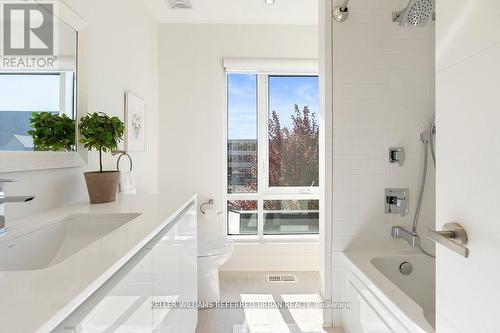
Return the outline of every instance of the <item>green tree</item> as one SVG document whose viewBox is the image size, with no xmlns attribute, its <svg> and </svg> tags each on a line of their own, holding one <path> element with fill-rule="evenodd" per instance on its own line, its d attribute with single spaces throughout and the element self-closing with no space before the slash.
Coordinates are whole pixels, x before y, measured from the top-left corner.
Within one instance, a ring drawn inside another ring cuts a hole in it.
<svg viewBox="0 0 500 333">
<path fill-rule="evenodd" d="M 53 113 L 45 112 L 36 113 L 36 112 L 32 114 L 30 121 L 33 129 L 27 132 L 33 137 L 34 150 L 39 151 L 70 151 L 74 150 L 76 138 L 76 125 L 75 121 L 64 114 L 61 115 Z"/>
<path fill-rule="evenodd" d="M 80 142 L 89 150 L 97 150 L 99 153 L 99 161 L 100 167 L 99 172 L 103 173 L 102 153 L 118 149 L 118 143 L 123 140 L 123 138 L 125 127 L 124 123 L 117 117 L 110 117 L 104 113 L 96 113 L 88 114 L 80 119 L 79 130 L 81 135 Z"/>
</svg>

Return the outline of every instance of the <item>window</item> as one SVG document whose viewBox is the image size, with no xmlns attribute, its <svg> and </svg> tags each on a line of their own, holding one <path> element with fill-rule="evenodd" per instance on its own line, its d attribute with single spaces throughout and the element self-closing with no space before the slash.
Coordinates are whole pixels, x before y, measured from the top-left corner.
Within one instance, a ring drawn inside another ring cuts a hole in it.
<svg viewBox="0 0 500 333">
<path fill-rule="evenodd" d="M 257 75 L 228 75 L 228 98 L 227 102 L 228 106 L 228 140 L 228 162 L 227 171 L 228 183 L 227 193 L 253 193 L 257 192 L 257 95 Z M 245 162 L 242 161 L 245 156 Z"/>
<path fill-rule="evenodd" d="M 319 200 L 264 200 L 264 234 L 269 235 L 294 234 L 318 234 L 319 230 Z"/>
<path fill-rule="evenodd" d="M 319 186 L 319 134 L 316 114 L 310 110 L 318 111 L 318 77 L 269 76 L 269 93 L 268 128 L 269 151 L 268 155 L 269 173 L 269 187 L 302 187 Z"/>
<path fill-rule="evenodd" d="M 30 120 L 33 112 L 65 113 L 69 118 L 74 119 L 75 102 L 74 100 L 75 78 L 73 72 L 65 72 L 61 73 L 39 73 L 35 74 L 15 73 L 0 73 L 0 151 L 30 151 L 34 150 L 33 138 L 27 133 L 32 129 Z"/>
<path fill-rule="evenodd" d="M 235 200 L 233 201 L 228 201 L 227 204 L 228 230 L 228 234 L 233 235 L 258 235 L 258 225 L 257 208 L 258 204 L 256 200 Z"/>
<path fill-rule="evenodd" d="M 227 77 L 227 189 L 226 193 L 227 215 L 227 231 L 229 235 L 238 236 L 269 237 L 299 235 L 314 235 L 319 233 L 319 125 L 317 116 L 319 108 L 319 81 L 317 76 L 309 75 L 281 75 L 228 72 Z"/>
</svg>

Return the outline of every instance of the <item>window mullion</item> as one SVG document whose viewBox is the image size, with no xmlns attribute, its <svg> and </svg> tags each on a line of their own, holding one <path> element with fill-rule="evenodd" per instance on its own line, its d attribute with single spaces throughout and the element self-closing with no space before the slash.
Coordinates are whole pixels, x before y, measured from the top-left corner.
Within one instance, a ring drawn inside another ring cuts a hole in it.
<svg viewBox="0 0 500 333">
<path fill-rule="evenodd" d="M 268 180 L 267 149 L 267 108 L 268 104 L 267 83 L 267 75 L 263 74 L 258 74 L 258 81 L 257 89 L 258 93 L 257 113 L 258 123 L 258 157 L 260 169 L 258 173 L 258 232 L 259 238 L 263 237 L 264 224 L 263 203 L 263 195 L 267 189 L 268 185 L 267 178 Z"/>
<path fill-rule="evenodd" d="M 259 173 L 259 192 L 266 192 L 268 185 L 267 179 L 268 174 L 267 151 L 268 146 L 267 143 L 267 113 L 268 103 L 267 98 L 268 98 L 266 89 L 267 83 L 267 75 L 263 74 L 258 74 L 258 113 L 257 111 L 258 118 L 258 135 L 259 139 L 258 146 L 258 153 L 259 163 L 261 170 Z"/>
<path fill-rule="evenodd" d="M 264 232 L 264 221 L 263 206 L 263 202 L 262 197 L 263 196 L 259 195 L 258 206 L 258 238 L 261 239 L 263 238 Z"/>
</svg>

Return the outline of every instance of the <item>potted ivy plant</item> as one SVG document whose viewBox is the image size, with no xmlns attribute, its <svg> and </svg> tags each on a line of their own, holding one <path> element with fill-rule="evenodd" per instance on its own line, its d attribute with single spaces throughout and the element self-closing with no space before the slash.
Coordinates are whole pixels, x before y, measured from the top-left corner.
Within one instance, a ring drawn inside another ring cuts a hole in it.
<svg viewBox="0 0 500 333">
<path fill-rule="evenodd" d="M 118 117 L 110 117 L 103 112 L 88 114 L 81 118 L 78 126 L 80 134 L 80 141 L 86 149 L 99 151 L 99 171 L 93 172 L 87 172 L 84 174 L 91 203 L 106 203 L 115 201 L 119 183 L 120 171 L 103 171 L 103 164 L 102 160 L 103 154 L 117 149 L 119 142 L 123 140 L 125 125 Z"/>
<path fill-rule="evenodd" d="M 32 129 L 28 133 L 33 137 L 34 151 L 73 151 L 75 147 L 76 135 L 76 125 L 75 121 L 64 114 L 61 115 L 56 113 L 42 112 L 36 113 L 36 112 L 31 115 L 30 121 Z"/>
</svg>

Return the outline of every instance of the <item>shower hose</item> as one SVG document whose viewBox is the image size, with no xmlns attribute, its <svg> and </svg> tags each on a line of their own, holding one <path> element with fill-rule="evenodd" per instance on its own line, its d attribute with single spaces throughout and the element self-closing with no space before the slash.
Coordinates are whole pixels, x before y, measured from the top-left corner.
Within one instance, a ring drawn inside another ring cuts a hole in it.
<svg viewBox="0 0 500 333">
<path fill-rule="evenodd" d="M 423 142 L 424 146 L 424 156 L 423 171 L 421 183 L 419 196 L 414 218 L 413 223 L 413 228 L 412 230 L 414 234 L 418 234 L 417 230 L 423 199 L 426 183 L 428 163 L 428 155 L 429 146 L 430 142 L 424 138 Z M 429 252 L 422 247 L 420 242 L 417 247 L 424 254 L 435 259 L 435 255 Z M 430 139 L 433 143 L 433 138 L 432 140 L 434 129 L 434 125 L 432 125 L 430 133 Z M 436 166 L 434 150 L 431 146 L 434 165 Z"/>
</svg>

